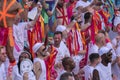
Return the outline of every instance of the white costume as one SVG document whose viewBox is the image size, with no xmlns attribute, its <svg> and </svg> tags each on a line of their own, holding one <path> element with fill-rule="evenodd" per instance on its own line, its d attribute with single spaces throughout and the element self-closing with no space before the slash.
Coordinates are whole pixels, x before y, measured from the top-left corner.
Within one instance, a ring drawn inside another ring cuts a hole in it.
<svg viewBox="0 0 120 80">
<path fill-rule="evenodd" d="M 47 79 L 46 72 L 46 66 L 44 60 L 43 60 L 39 58 L 35 58 L 34 60 L 34 64 L 35 62 L 39 62 L 41 66 L 41 69 L 42 71 L 40 75 L 39 80 L 46 80 Z"/>
<path fill-rule="evenodd" d="M 20 73 L 18 69 L 18 65 L 16 65 L 13 67 L 12 76 L 12 80 L 23 80 L 23 77 Z M 28 73 L 28 80 L 36 80 L 35 77 L 34 73 L 32 71 Z"/>
<path fill-rule="evenodd" d="M 61 62 L 61 60 L 65 57 L 70 57 L 70 55 L 69 51 L 67 47 L 63 41 L 61 41 L 60 46 L 59 48 L 56 48 L 58 52 L 58 55 L 57 53 L 55 63 Z"/>
<path fill-rule="evenodd" d="M 7 79 L 6 75 L 5 66 L 3 62 L 0 66 L 0 80 L 7 80 L 6 77 Z"/>
<path fill-rule="evenodd" d="M 112 67 L 112 72 L 116 77 L 117 75 L 117 80 L 120 80 L 120 68 L 116 62 Z"/>
<path fill-rule="evenodd" d="M 120 46 L 120 41 L 117 42 L 117 39 L 115 37 L 112 41 L 113 46 L 115 47 L 116 45 Z"/>
<path fill-rule="evenodd" d="M 13 35 L 15 43 L 14 49 L 13 52 L 15 59 L 18 60 L 20 53 L 20 51 L 23 51 L 24 45 L 24 41 L 27 40 L 26 34 L 27 36 L 27 32 L 24 30 L 27 28 L 27 24 L 29 23 L 25 22 L 20 22 L 22 23 L 18 23 L 18 25 L 13 24 Z M 26 37 L 26 39 L 24 38 Z"/>
<path fill-rule="evenodd" d="M 59 48 L 56 48 L 56 49 L 58 52 L 56 56 L 55 63 L 55 64 L 59 63 L 62 64 L 62 59 L 65 57 L 70 57 L 70 55 L 69 51 L 67 47 L 63 41 L 61 41 Z M 60 75 L 60 72 L 64 69 L 62 67 L 60 68 L 56 68 L 57 74 Z"/>
<path fill-rule="evenodd" d="M 97 69 L 99 74 L 100 80 L 112 80 L 112 74 L 111 67 L 111 63 L 108 63 L 108 66 L 106 66 L 101 63 L 100 63 L 96 66 L 96 70 Z M 99 54 L 100 56 L 104 54 L 107 54 L 108 53 L 110 49 L 104 46 L 99 49 Z"/>
<path fill-rule="evenodd" d="M 112 40 L 118 35 L 117 32 L 113 32 L 111 29 L 108 33 L 111 40 Z"/>
<path fill-rule="evenodd" d="M 97 71 L 98 69 L 100 80 L 112 80 L 112 76 L 111 67 L 111 63 L 108 64 L 108 66 L 105 66 L 101 63 L 99 63 L 96 67 Z"/>
<path fill-rule="evenodd" d="M 78 51 L 80 51 L 83 50 L 82 36 L 81 36 L 81 33 L 79 31 L 73 28 L 70 33 L 71 38 L 72 37 L 71 45 L 70 46 L 71 46 L 71 49 L 72 51 L 75 51 L 76 48 L 75 48 L 76 46 L 75 46 L 76 44 L 79 45 L 79 48 Z M 79 63 L 80 63 L 80 61 L 84 58 L 84 54 L 78 54 L 78 55 L 74 55 L 74 53 L 70 53 L 73 54 L 73 55 L 70 56 L 72 57 L 76 65 L 73 71 L 75 74 L 78 74 L 79 70 L 81 69 L 79 68 Z M 75 39 L 74 36 L 76 36 L 77 35 L 77 38 Z M 78 39 L 76 40 L 76 39 Z M 69 35 L 69 34 L 68 34 Z"/>
<path fill-rule="evenodd" d="M 83 68 L 85 75 L 85 80 L 91 80 L 91 79 L 93 75 L 93 70 L 96 69 L 92 66 L 87 65 Z"/>
</svg>

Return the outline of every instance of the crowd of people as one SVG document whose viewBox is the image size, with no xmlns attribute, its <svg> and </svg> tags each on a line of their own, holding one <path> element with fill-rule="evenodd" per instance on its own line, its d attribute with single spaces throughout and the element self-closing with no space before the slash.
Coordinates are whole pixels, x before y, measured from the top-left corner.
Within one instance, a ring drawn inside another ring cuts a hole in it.
<svg viewBox="0 0 120 80">
<path fill-rule="evenodd" d="M 120 0 L 0 0 L 0 80 L 120 80 Z"/>
</svg>

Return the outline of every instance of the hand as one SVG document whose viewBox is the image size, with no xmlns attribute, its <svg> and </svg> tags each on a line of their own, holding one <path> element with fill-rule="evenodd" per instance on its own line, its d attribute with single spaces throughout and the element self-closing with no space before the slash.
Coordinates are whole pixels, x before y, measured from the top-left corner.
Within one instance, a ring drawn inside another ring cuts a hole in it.
<svg viewBox="0 0 120 80">
<path fill-rule="evenodd" d="M 53 37 L 48 37 L 48 43 L 51 45 L 55 44 L 54 43 Z"/>
<path fill-rule="evenodd" d="M 41 12 L 42 10 L 42 5 L 41 4 L 37 4 L 38 12 Z"/>
<path fill-rule="evenodd" d="M 52 49 L 51 50 L 51 46 L 48 46 L 47 52 L 51 53 Z"/>
<path fill-rule="evenodd" d="M 25 72 L 23 75 L 23 80 L 28 80 L 28 72 Z"/>
</svg>

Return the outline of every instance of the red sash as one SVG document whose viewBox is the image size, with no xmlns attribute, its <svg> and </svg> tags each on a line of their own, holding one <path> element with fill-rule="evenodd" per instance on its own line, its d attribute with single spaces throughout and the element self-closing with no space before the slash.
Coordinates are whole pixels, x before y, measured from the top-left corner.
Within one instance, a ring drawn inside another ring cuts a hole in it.
<svg viewBox="0 0 120 80">
<path fill-rule="evenodd" d="M 0 26 L 0 45 L 5 46 L 7 42 L 8 36 L 8 28 L 1 28 Z"/>
<path fill-rule="evenodd" d="M 101 15 L 104 20 L 105 26 L 108 27 L 109 23 L 108 22 L 110 15 L 109 13 L 103 10 L 100 10 L 99 13 Z"/>
<path fill-rule="evenodd" d="M 74 25 L 74 28 L 70 31 L 67 40 L 68 49 L 69 49 L 71 55 L 78 55 L 78 52 L 80 51 L 80 43 L 79 43 L 79 39 L 78 39 L 80 36 L 83 46 L 85 50 L 85 40 L 83 39 L 84 34 L 81 33 L 81 31 L 78 25 L 78 23 L 77 23 Z M 74 49 L 72 48 L 74 46 Z M 81 36 L 80 35 L 81 35 Z"/>
<path fill-rule="evenodd" d="M 51 80 L 52 77 L 52 80 L 54 79 L 55 80 L 57 77 L 57 73 L 54 68 L 54 67 L 56 56 L 58 52 L 55 48 L 56 47 L 51 46 L 51 50 L 52 50 L 49 57 L 48 57 L 46 61 L 45 60 L 46 65 L 47 73 L 46 71 L 47 79 L 47 80 Z"/>
<path fill-rule="evenodd" d="M 12 27 L 6 28 L 2 28 L 4 27 L 0 28 L 0 45 L 1 45 L 5 46 L 7 43 L 8 38 L 9 40 L 10 43 L 9 43 L 12 48 L 14 45 L 14 41 L 13 32 L 13 28 Z"/>
<path fill-rule="evenodd" d="M 93 16 L 92 17 L 92 22 L 90 27 L 91 31 L 91 40 L 94 44 L 95 42 L 95 35 L 99 32 L 97 31 L 102 29 L 101 20 L 98 12 L 96 11 L 95 11 Z"/>
<path fill-rule="evenodd" d="M 30 47 L 30 53 L 31 51 L 33 58 L 34 56 L 34 54 L 32 50 L 33 45 L 38 42 L 42 42 L 42 41 L 44 37 L 44 26 L 41 20 L 41 16 L 36 23 L 32 31 L 30 30 L 28 30 L 28 39 Z"/>
</svg>

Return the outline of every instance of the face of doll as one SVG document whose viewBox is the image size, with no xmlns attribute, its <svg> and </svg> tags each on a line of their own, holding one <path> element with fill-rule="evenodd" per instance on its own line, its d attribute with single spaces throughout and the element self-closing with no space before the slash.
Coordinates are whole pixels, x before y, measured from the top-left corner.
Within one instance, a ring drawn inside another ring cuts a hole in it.
<svg viewBox="0 0 120 80">
<path fill-rule="evenodd" d="M 25 61 L 21 62 L 21 66 L 20 64 L 21 68 L 20 66 L 21 71 L 21 75 L 22 74 L 26 72 L 30 72 L 32 69 L 32 62 L 30 61 Z"/>
</svg>

